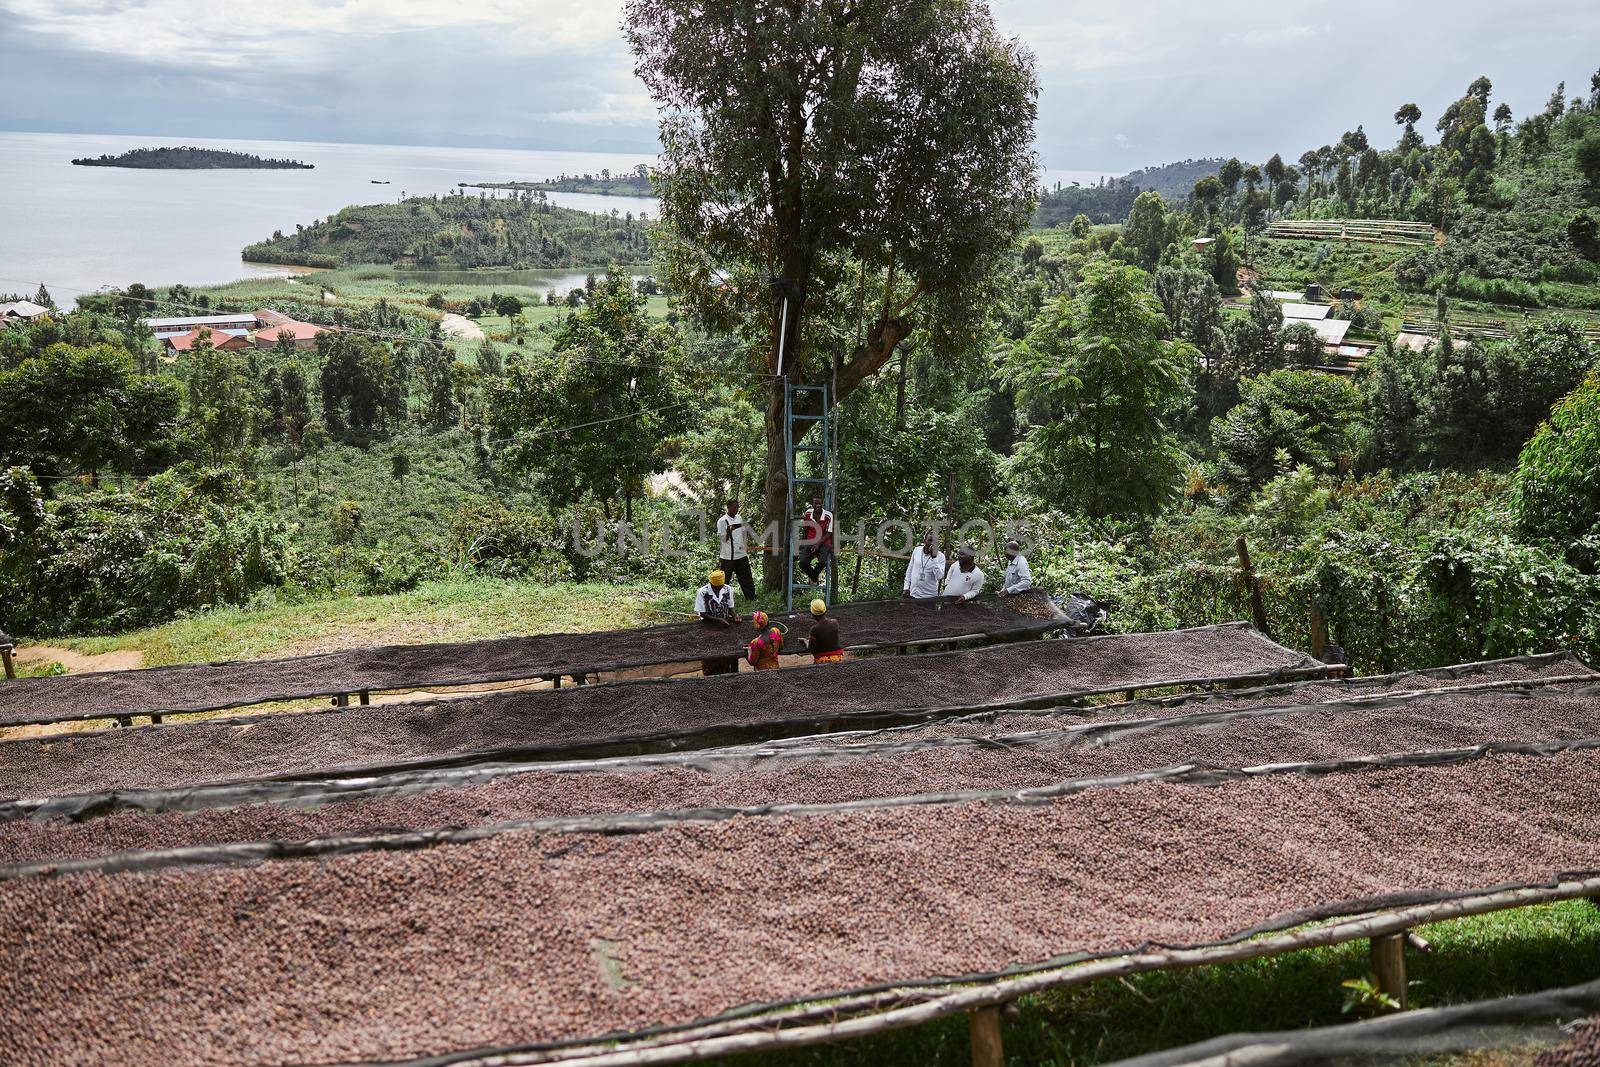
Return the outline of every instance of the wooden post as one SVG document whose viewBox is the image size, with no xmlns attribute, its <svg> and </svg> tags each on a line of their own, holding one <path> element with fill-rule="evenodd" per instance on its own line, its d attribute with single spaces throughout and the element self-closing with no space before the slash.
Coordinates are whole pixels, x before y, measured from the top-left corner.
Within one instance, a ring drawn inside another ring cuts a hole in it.
<svg viewBox="0 0 1600 1067">
<path fill-rule="evenodd" d="M 1408 1009 L 1407 983 L 1405 954 L 1405 933 L 1377 936 L 1370 940 L 1370 951 L 1371 965 L 1379 989 L 1394 999 L 1402 1011 Z"/>
<path fill-rule="evenodd" d="M 970 1016 L 971 1053 L 972 1067 L 1003 1067 L 1004 1058 L 1001 1025 L 1001 1010 L 997 1005 L 974 1010 Z"/>
<path fill-rule="evenodd" d="M 9 645 L 0 646 L 0 661 L 3 661 L 3 666 L 5 678 L 9 680 L 14 680 L 16 676 L 15 668 L 13 658 L 13 648 Z"/>
<path fill-rule="evenodd" d="M 1310 612 L 1310 626 L 1311 656 L 1319 661 L 1324 661 L 1329 642 L 1327 622 L 1319 601 L 1313 597 Z"/>
<path fill-rule="evenodd" d="M 1236 548 L 1241 570 L 1241 576 L 1250 598 L 1253 625 L 1259 631 L 1270 636 L 1268 628 L 1266 614 L 1262 597 L 1259 578 L 1254 571 L 1245 537 L 1241 534 L 1236 540 Z"/>
</svg>

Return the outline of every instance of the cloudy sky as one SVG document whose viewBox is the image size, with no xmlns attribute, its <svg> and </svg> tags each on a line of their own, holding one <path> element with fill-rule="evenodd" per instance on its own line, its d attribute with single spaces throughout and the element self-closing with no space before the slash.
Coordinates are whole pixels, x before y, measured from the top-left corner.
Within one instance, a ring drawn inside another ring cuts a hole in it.
<svg viewBox="0 0 1600 1067">
<path fill-rule="evenodd" d="M 618 27 L 619 0 L 0 0 L 0 129 L 190 136 L 636 151 L 654 148 L 654 110 L 636 79 Z M 1480 0 L 1347 0 L 1338 4 L 1272 4 L 1242 0 L 991 0 L 1002 29 L 1027 41 L 1038 56 L 1041 82 L 1039 150 L 1050 168 L 1117 171 L 1192 156 L 1235 154 L 1258 160 L 1278 150 L 1289 156 L 1327 142 L 1358 121 L 1386 132 L 1396 106 L 1414 100 L 1431 117 L 1483 72 L 1519 115 L 1543 105 L 1558 80 L 1585 91 L 1600 54 L 1600 4 L 1593 0 L 1527 0 L 1511 5 Z"/>
</svg>

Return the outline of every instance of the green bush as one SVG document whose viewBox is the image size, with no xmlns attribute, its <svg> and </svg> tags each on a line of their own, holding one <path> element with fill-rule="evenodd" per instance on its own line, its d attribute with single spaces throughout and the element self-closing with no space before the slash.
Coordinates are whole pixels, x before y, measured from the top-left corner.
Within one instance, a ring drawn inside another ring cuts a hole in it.
<svg viewBox="0 0 1600 1067">
<path fill-rule="evenodd" d="M 1555 406 L 1548 421 L 1536 432 L 1523 451 L 1514 481 L 1513 507 L 1523 534 L 1573 548 L 1590 567 L 1594 562 L 1593 549 L 1580 543 L 1600 531 L 1600 373 L 1596 373 Z"/>
<path fill-rule="evenodd" d="M 41 636 L 90 632 L 113 632 L 158 623 L 192 611 L 246 601 L 258 590 L 285 582 L 293 561 L 288 529 L 263 513 L 240 474 L 222 471 L 190 471 L 180 468 L 160 474 L 131 490 L 93 490 L 49 502 L 33 527 L 0 550 L 0 596 L 7 630 Z"/>
</svg>

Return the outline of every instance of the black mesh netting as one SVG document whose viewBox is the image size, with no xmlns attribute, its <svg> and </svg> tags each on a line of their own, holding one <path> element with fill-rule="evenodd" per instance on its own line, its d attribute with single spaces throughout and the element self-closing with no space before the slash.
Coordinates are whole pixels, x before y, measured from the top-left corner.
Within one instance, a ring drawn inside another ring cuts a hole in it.
<svg viewBox="0 0 1600 1067">
<path fill-rule="evenodd" d="M 561 675 L 569 676 L 659 664 L 738 656 L 752 631 L 746 624 L 718 630 L 697 622 L 616 631 L 552 634 L 459 643 L 386 646 L 283 659 L 236 661 L 25 679 L 0 685 L 0 727 L 127 715 L 223 709 L 273 701 L 347 693 L 489 683 Z M 970 636 L 997 637 L 1049 630 L 1062 623 L 1019 615 L 988 599 L 962 606 L 944 608 L 918 601 L 877 601 L 842 605 L 834 611 L 848 647 L 867 648 L 930 643 Z M 810 631 L 810 616 L 783 617 L 793 646 Z"/>
<path fill-rule="evenodd" d="M 207 797 L 206 790 L 64 798 L 0 824 L 0 878 L 27 872 L 41 865 L 125 869 L 376 848 L 427 847 L 440 839 L 429 831 L 469 827 L 495 832 L 533 827 L 644 830 L 687 819 L 727 818 L 869 804 L 937 804 L 976 799 L 1036 801 L 1083 789 L 1108 788 L 1160 774 L 1187 781 L 1218 780 L 1230 773 L 1297 773 L 1470 759 L 1507 751 L 1551 754 L 1600 739 L 1600 685 L 1566 683 L 1539 687 L 1409 695 L 1348 702 L 1233 709 L 1152 720 L 1116 720 L 1021 734 L 879 741 L 840 749 L 824 745 L 705 752 L 513 768 L 500 767 L 400 774 L 312 791 L 313 782 L 244 784 Z"/>
<path fill-rule="evenodd" d="M 442 764 L 516 753 L 578 751 L 650 742 L 686 742 L 735 731 L 758 735 L 841 720 L 961 713 L 989 706 L 1023 706 L 1097 692 L 1220 678 L 1319 673 L 1323 665 L 1271 642 L 1246 626 L 1232 625 L 1162 633 L 1029 642 L 962 652 L 917 656 L 868 658 L 835 664 L 676 682 L 633 682 L 556 691 L 515 692 L 444 701 L 362 706 L 317 712 L 182 723 L 0 742 L 0 796 L 35 798 L 135 788 L 170 788 L 253 778 L 296 777 L 335 770 L 344 775 L 373 773 L 400 765 Z"/>
</svg>

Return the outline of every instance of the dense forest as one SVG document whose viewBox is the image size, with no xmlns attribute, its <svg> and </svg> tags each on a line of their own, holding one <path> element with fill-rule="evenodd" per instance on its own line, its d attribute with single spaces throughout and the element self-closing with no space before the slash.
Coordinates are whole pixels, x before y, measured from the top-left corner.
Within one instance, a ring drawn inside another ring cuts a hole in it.
<svg viewBox="0 0 1600 1067">
<path fill-rule="evenodd" d="M 300 161 L 268 158 L 230 150 L 208 149 L 184 146 L 133 149 L 114 156 L 106 154 L 100 156 L 72 159 L 73 165 L 145 169 L 314 169 L 314 165 Z"/>
<path fill-rule="evenodd" d="M 843 345 L 904 327 L 902 344 L 839 405 L 838 511 L 843 524 L 1027 516 L 1037 539 L 1034 575 L 1055 591 L 1084 590 L 1113 605 L 1114 626 L 1142 630 L 1247 617 L 1254 582 L 1275 637 L 1305 645 L 1314 612 L 1363 671 L 1562 648 L 1600 656 L 1600 348 L 1591 316 L 1600 262 L 1600 75 L 1591 92 L 1516 120 L 1481 78 L 1438 117 L 1431 142 L 1414 107 L 1401 107 L 1395 145 L 1381 148 L 1359 128 L 1294 163 L 1222 164 L 1179 202 L 1145 190 L 1119 226 L 1077 216 L 1058 226 L 1007 231 L 996 268 L 975 280 L 952 261 L 944 317 L 862 324 L 888 286 L 898 307 L 938 278 L 908 280 L 885 260 L 834 266 L 803 334 L 805 367 L 826 366 Z M 119 629 L 253 597 L 399 589 L 450 571 L 692 584 L 700 560 L 575 547 L 569 529 L 628 514 L 647 523 L 680 505 L 646 492 L 650 474 L 672 470 L 684 501 L 713 513 L 729 491 L 759 503 L 769 472 L 762 415 L 772 393 L 760 372 L 770 301 L 750 304 L 670 245 L 683 191 L 668 188 L 652 249 L 674 302 L 663 320 L 626 275 L 599 278 L 558 307 L 503 307 L 486 292 L 479 310 L 499 324 L 487 343 L 448 342 L 429 308 L 293 306 L 293 314 L 344 326 L 309 350 L 195 351 L 164 361 L 137 320 L 148 313 L 229 304 L 221 292 L 136 288 L 86 299 L 77 311 L 0 331 L 0 588 L 9 628 L 37 634 Z M 271 258 L 324 255 L 381 262 L 533 262 L 547 240 L 571 257 L 640 258 L 648 236 L 642 222 L 559 212 L 535 201 L 453 197 L 352 210 L 271 244 Z M 1326 283 L 1331 316 L 1366 341 L 1365 359 L 1343 361 L 1260 288 Z M 1436 239 L 1374 243 L 1304 230 L 1309 223 L 1357 216 L 1419 221 Z M 845 557 L 845 592 L 863 596 L 898 590 L 898 563 Z M 1245 538 L 1255 573 L 1242 581 L 1236 550 Z"/>
<path fill-rule="evenodd" d="M 371 263 L 427 269 L 469 269 L 487 267 L 529 269 L 645 262 L 649 257 L 648 220 L 629 213 L 593 214 L 554 206 L 540 195 L 524 191 L 511 197 L 491 197 L 486 190 L 473 197 L 463 194 L 408 198 L 399 203 L 348 207 L 325 220 L 297 227 L 295 234 L 274 233 L 269 239 L 246 247 L 242 257 L 248 261 L 323 267 Z"/>
<path fill-rule="evenodd" d="M 1150 191 L 1172 200 L 1184 200 L 1199 180 L 1218 173 L 1224 161 L 1220 159 L 1189 160 L 1137 170 L 1121 177 L 1086 185 L 1076 183 L 1047 190 L 1041 198 L 1034 217 L 1035 226 L 1050 227 L 1068 222 L 1080 214 L 1097 224 L 1122 222 L 1128 215 L 1140 192 Z"/>
</svg>

